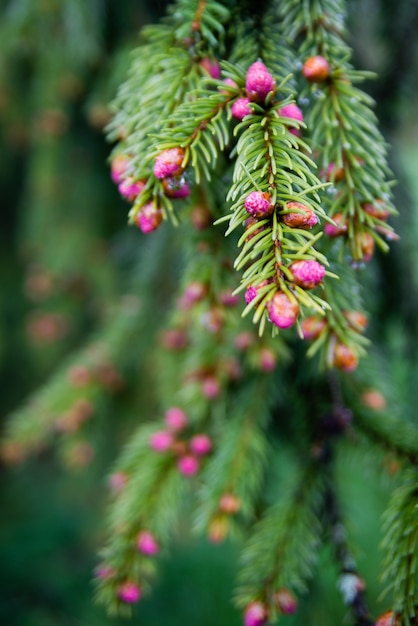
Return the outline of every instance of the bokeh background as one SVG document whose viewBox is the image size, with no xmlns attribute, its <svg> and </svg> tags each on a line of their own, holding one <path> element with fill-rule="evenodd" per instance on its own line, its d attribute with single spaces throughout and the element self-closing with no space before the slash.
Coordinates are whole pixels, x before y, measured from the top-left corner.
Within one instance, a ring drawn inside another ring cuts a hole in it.
<svg viewBox="0 0 418 626">
<path fill-rule="evenodd" d="M 102 132 L 109 118 L 109 103 L 129 64 L 129 50 L 137 44 L 139 28 L 163 15 L 166 2 L 138 0 L 0 0 L 0 194 L 1 216 L 0 243 L 0 324 L 1 428 L 5 428 L 9 416 L 54 376 L 68 356 L 76 352 L 101 325 L 108 309 L 126 292 L 135 291 L 135 276 L 150 270 L 141 269 L 141 247 L 155 245 L 155 254 L 165 254 L 171 271 L 177 271 L 172 251 L 177 234 L 157 234 L 152 244 L 126 226 L 127 208 L 109 179 L 108 156 L 110 149 Z M 146 382 L 147 358 L 128 341 L 125 365 L 130 383 L 101 399 L 99 418 L 89 425 L 88 439 L 57 451 L 46 445 L 22 463 L 19 449 L 8 449 L 0 469 L 0 623 L 15 626 L 104 626 L 126 622 L 109 616 L 92 602 L 92 574 L 103 533 L 103 513 L 108 489 L 107 477 L 119 450 L 142 411 L 150 415 L 156 400 Z M 390 374 L 405 398 L 405 410 L 414 413 L 416 373 L 409 371 L 414 368 L 418 319 L 418 10 L 417 0 L 355 0 L 348 3 L 356 66 L 378 72 L 378 78 L 366 86 L 377 102 L 376 111 L 391 147 L 390 162 L 398 183 L 394 191 L 400 214 L 394 225 L 401 237 L 389 256 L 377 258 L 387 280 L 377 286 L 370 304 L 378 319 L 374 333 L 390 363 Z M 152 597 L 143 600 L 131 623 L 145 626 L 238 625 L 242 619 L 230 603 L 237 549 L 231 542 L 212 547 L 205 538 L 194 538 L 185 523 L 170 558 L 162 563 L 162 574 Z M 371 606 L 377 614 L 389 607 L 379 599 L 380 519 L 389 493 L 390 471 L 377 480 L 375 474 L 368 476 L 353 463 L 352 493 L 345 494 L 351 505 L 350 529 L 359 546 L 357 554 L 359 568 L 368 581 Z M 329 626 L 343 623 L 345 612 L 335 585 L 335 570 L 328 549 L 323 549 L 321 573 L 312 581 L 310 607 L 303 603 L 296 618 L 288 618 L 288 624 L 308 623 Z M 170 276 L 154 276 L 158 289 L 153 302 L 163 317 L 165 300 L 172 288 Z M 144 321 L 151 337 L 160 316 L 151 315 Z"/>
</svg>

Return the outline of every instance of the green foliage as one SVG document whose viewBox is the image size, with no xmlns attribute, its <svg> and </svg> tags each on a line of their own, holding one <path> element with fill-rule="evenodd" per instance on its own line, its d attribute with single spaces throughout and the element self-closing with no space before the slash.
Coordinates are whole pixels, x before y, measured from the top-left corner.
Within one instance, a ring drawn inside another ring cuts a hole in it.
<svg viewBox="0 0 418 626">
<path fill-rule="evenodd" d="M 382 382 L 380 366 L 367 370 L 369 339 L 364 336 L 366 311 L 371 309 L 385 330 L 390 327 L 384 307 L 379 311 L 377 292 L 391 293 L 380 257 L 361 275 L 358 266 L 369 259 L 375 241 L 383 250 L 395 235 L 386 220 L 393 214 L 391 174 L 386 162 L 386 147 L 376 123 L 373 100 L 356 86 L 370 75 L 353 69 L 344 26 L 345 2 L 311 0 L 253 3 L 177 0 L 159 25 L 146 27 L 124 78 L 127 53 L 111 64 L 105 44 L 104 2 L 43 2 L 36 6 L 20 0 L 6 10 L 0 78 L 7 94 L 16 89 L 21 97 L 9 113 L 13 131 L 24 128 L 25 181 L 18 180 L 22 203 L 20 236 L 27 275 L 26 286 L 34 365 L 50 378 L 11 417 L 2 446 L 3 459 L 13 464 L 35 451 L 39 457 L 52 442 L 70 468 L 88 466 L 107 433 L 109 413 L 116 415 L 110 438 L 114 447 L 127 443 L 108 480 L 112 491 L 97 583 L 97 600 L 114 612 L 131 612 L 120 591 L 127 582 L 149 592 L 163 561 L 138 548 L 138 533 L 150 532 L 164 556 L 179 536 L 187 537 L 185 517 L 194 517 L 194 527 L 216 544 L 231 537 L 243 551 L 238 564 L 237 606 L 246 610 L 253 601 L 261 602 L 272 622 L 285 611 L 278 604 L 277 591 L 306 592 L 322 538 L 333 558 L 342 598 L 357 626 L 372 623 L 349 544 L 355 544 L 343 495 L 351 479 L 349 461 L 404 472 L 405 484 L 394 495 L 387 514 L 385 547 L 393 610 L 410 626 L 416 611 L 416 492 L 417 432 L 397 409 L 367 392 L 394 387 L 401 378 L 413 386 L 413 356 L 399 376 L 403 350 L 394 348 L 396 371 Z M 144 184 L 129 210 L 129 224 L 138 226 L 147 206 L 170 220 L 146 241 L 132 229 L 124 231 L 114 209 L 116 197 L 102 180 L 103 148 L 86 123 L 99 130 L 108 122 L 107 93 L 119 83 L 107 129 L 114 146 L 111 159 L 123 155 L 129 164 L 121 179 Z M 190 196 L 179 202 L 153 173 L 154 160 L 169 148 L 181 149 L 182 162 L 172 179 L 191 188 Z M 301 311 L 296 334 L 278 327 L 268 309 L 276 294 L 284 294 Z M 316 260 L 326 267 L 325 279 L 316 289 L 298 284 L 291 263 Z M 307 56 L 321 54 L 330 61 L 330 74 L 323 83 L 308 85 L 299 70 Z M 268 95 L 253 95 L 246 85 L 248 68 L 259 59 L 273 81 Z M 299 202 L 319 220 L 313 229 L 288 225 L 285 217 L 297 211 L 290 203 Z M 255 191 L 269 198 L 271 213 L 249 220 L 246 198 Z M 325 235 L 340 212 L 347 226 L 334 240 Z M 280 114 L 280 108 L 299 103 L 305 122 Z M 182 411 L 187 421 L 180 429 L 168 424 L 168 410 Z M 159 430 L 170 437 L 169 449 L 157 451 L 152 443 Z M 246 96 L 251 113 L 237 121 L 234 105 Z M 303 338 L 309 321 L 318 325 L 306 354 Z M 196 453 L 193 441 L 203 434 L 211 450 Z M 255 289 L 253 301 L 240 305 L 241 291 Z M 371 338 L 379 344 L 384 333 L 372 321 Z M 196 463 L 192 476 L 181 470 L 185 457 Z M 308 587 L 313 596 L 321 578 L 320 572 Z M 0 157 L 7 170 L 7 157 L 1 148 Z M 49 358 L 41 352 L 49 340 Z M 46 42 L 45 27 L 54 43 Z M 94 67 L 97 83 L 89 80 Z"/>
<path fill-rule="evenodd" d="M 394 601 L 393 609 L 400 617 L 402 626 L 409 626 L 415 623 L 417 615 L 418 578 L 417 561 L 418 527 L 418 475 L 415 467 L 404 474 L 403 484 L 394 493 L 386 513 L 384 523 L 385 536 L 383 542 L 383 547 L 386 553 L 382 578 L 388 585 L 393 594 Z"/>
</svg>

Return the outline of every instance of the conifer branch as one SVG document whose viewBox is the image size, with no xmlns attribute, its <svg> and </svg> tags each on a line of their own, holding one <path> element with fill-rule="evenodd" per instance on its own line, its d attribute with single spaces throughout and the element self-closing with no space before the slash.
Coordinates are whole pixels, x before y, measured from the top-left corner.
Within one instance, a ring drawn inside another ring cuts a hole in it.
<svg viewBox="0 0 418 626">
<path fill-rule="evenodd" d="M 310 465 L 299 475 L 297 486 L 283 496 L 282 500 L 268 509 L 263 518 L 256 526 L 242 554 L 236 601 L 239 606 L 246 606 L 249 602 L 260 601 L 268 607 L 269 618 L 273 620 L 277 617 L 274 596 L 279 589 L 289 587 L 297 591 L 304 591 L 307 580 L 311 574 L 319 542 L 321 526 L 318 517 L 319 509 L 323 501 L 323 481 L 317 465 Z"/>
<path fill-rule="evenodd" d="M 393 593 L 393 610 L 398 619 L 400 626 L 411 626 L 416 623 L 418 612 L 417 600 L 418 596 L 418 476 L 417 467 L 409 469 L 405 474 L 403 483 L 394 493 L 384 517 L 384 529 L 385 535 L 382 546 L 385 551 L 385 559 L 382 580 L 388 584 L 388 589 Z"/>
</svg>

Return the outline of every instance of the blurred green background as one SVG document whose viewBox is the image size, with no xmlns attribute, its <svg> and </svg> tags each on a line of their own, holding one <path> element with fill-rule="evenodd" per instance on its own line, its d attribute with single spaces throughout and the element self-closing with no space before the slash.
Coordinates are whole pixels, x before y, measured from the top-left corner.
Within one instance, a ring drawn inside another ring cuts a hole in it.
<svg viewBox="0 0 418 626">
<path fill-rule="evenodd" d="M 165 2 L 94 0 L 3 0 L 0 4 L 0 177 L 1 199 L 0 260 L 0 332 L 1 420 L 5 420 L 31 393 L 48 380 L 65 357 L 80 346 L 102 320 L 103 312 L 128 283 L 124 269 L 136 261 L 137 235 L 126 227 L 126 208 L 109 179 L 107 159 L 109 150 L 102 131 L 109 117 L 108 105 L 129 64 L 128 50 L 135 45 L 140 27 L 164 14 Z M 107 489 L 106 476 L 136 417 L 132 412 L 135 396 L 130 388 L 104 405 L 99 424 L 92 427 L 95 455 L 85 466 L 73 458 L 66 468 L 48 448 L 18 467 L 12 449 L 8 465 L 0 466 L 0 623 L 10 626 L 101 626 L 126 622 L 109 616 L 92 602 L 92 575 L 103 532 L 102 521 Z M 395 225 L 402 238 L 388 258 L 380 260 L 388 279 L 375 295 L 377 310 L 385 313 L 376 335 L 390 357 L 394 345 L 403 347 L 392 361 L 392 377 L 403 390 L 406 406 L 414 385 L 400 354 L 415 350 L 411 337 L 416 337 L 418 292 L 417 254 L 418 154 L 418 10 L 416 1 L 359 0 L 348 3 L 357 66 L 378 71 L 380 78 L 366 87 L 377 99 L 377 112 L 391 147 L 391 164 L 399 182 L 395 192 L 400 213 Z M 241 618 L 231 605 L 236 547 L 229 543 L 216 546 L 191 536 L 186 524 L 170 559 L 162 562 L 162 574 L 152 597 L 143 600 L 131 623 L 156 626 L 241 624 Z M 353 462 L 351 466 L 352 478 L 346 498 L 350 531 L 360 546 L 357 554 L 359 569 L 368 581 L 372 609 L 378 614 L 388 607 L 378 600 L 379 534 L 381 514 L 388 497 L 390 478 L 379 477 L 370 468 L 370 477 Z M 328 626 L 343 623 L 345 612 L 335 585 L 335 569 L 328 550 L 323 549 L 321 572 L 312 582 L 309 605 L 303 601 L 298 616 L 286 618 L 289 624 L 307 623 Z"/>
</svg>

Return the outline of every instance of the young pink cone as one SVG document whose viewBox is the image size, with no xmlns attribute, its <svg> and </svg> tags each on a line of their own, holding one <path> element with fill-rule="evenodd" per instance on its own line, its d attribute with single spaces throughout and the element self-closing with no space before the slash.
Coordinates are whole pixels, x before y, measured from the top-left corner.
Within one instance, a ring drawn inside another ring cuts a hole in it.
<svg viewBox="0 0 418 626">
<path fill-rule="evenodd" d="M 248 69 L 246 77 L 246 89 L 247 95 L 251 100 L 260 101 L 264 101 L 269 92 L 274 90 L 276 84 L 272 76 L 262 62 L 255 62 Z"/>
<path fill-rule="evenodd" d="M 181 174 L 183 170 L 182 165 L 184 157 L 184 150 L 179 147 L 169 149 L 165 150 L 158 155 L 155 161 L 154 168 L 154 174 L 156 178 L 161 179 Z"/>
<path fill-rule="evenodd" d="M 268 193 L 264 193 L 259 191 L 255 191 L 250 193 L 246 198 L 244 202 L 245 209 L 252 217 L 261 218 L 267 217 L 273 213 L 274 207 L 271 201 L 271 197 Z"/>
<path fill-rule="evenodd" d="M 288 589 L 284 588 L 275 592 L 274 597 L 274 601 L 277 607 L 281 613 L 286 615 L 295 613 L 297 611 L 298 605 L 297 599 L 295 597 Z"/>
<path fill-rule="evenodd" d="M 271 322 L 281 329 L 286 329 L 290 327 L 295 323 L 298 316 L 300 308 L 297 301 L 292 300 L 283 292 L 278 291 L 275 295 L 272 300 L 268 302 L 267 307 L 268 314 Z"/>
<path fill-rule="evenodd" d="M 239 120 L 241 120 L 248 115 L 253 114 L 250 105 L 250 100 L 247 98 L 238 98 L 233 104 L 231 108 L 231 112 L 233 117 Z"/>
<path fill-rule="evenodd" d="M 189 196 L 191 192 L 189 187 L 187 183 L 183 177 L 171 177 L 163 179 L 163 186 L 165 195 L 171 198 L 176 199 L 183 199 Z"/>
<path fill-rule="evenodd" d="M 199 460 L 195 457 L 191 455 L 186 455 L 178 459 L 177 466 L 181 474 L 188 477 L 194 476 L 198 473 L 200 466 Z"/>
<path fill-rule="evenodd" d="M 323 331 L 327 325 L 326 319 L 320 316 L 311 316 L 302 320 L 301 327 L 304 339 L 309 340 L 313 340 L 317 338 Z"/>
<path fill-rule="evenodd" d="M 136 218 L 136 224 L 144 234 L 147 234 L 154 231 L 159 227 L 163 220 L 163 215 L 162 211 L 154 206 L 153 202 L 149 202 L 141 207 L 140 211 Z"/>
<path fill-rule="evenodd" d="M 126 174 L 129 169 L 130 160 L 126 155 L 120 154 L 116 155 L 111 164 L 111 178 L 116 184 L 120 184 L 123 180 Z"/>
<path fill-rule="evenodd" d="M 120 194 L 129 202 L 133 202 L 137 197 L 141 193 L 145 186 L 145 181 L 135 181 L 132 177 L 128 177 L 119 184 L 118 189 Z"/>
<path fill-rule="evenodd" d="M 157 431 L 151 435 L 149 442 L 151 448 L 156 452 L 165 452 L 170 449 L 173 443 L 173 436 L 170 432 L 166 431 Z"/>
<path fill-rule="evenodd" d="M 248 304 L 255 299 L 260 289 L 268 284 L 268 280 L 262 280 L 258 285 L 254 286 L 255 285 L 250 285 L 247 289 L 244 296 L 246 304 Z"/>
<path fill-rule="evenodd" d="M 293 119 L 304 122 L 304 117 L 302 112 L 300 108 L 294 103 L 289 104 L 284 106 L 278 109 L 278 111 L 281 116 Z"/>
<path fill-rule="evenodd" d="M 190 448 L 192 452 L 198 456 L 204 456 L 210 453 L 213 447 L 211 438 L 205 434 L 198 434 L 193 436 L 190 442 Z"/>
<path fill-rule="evenodd" d="M 315 260 L 300 260 L 292 263 L 289 267 L 293 275 L 293 279 L 295 283 L 304 289 L 312 289 L 322 282 L 325 275 L 325 267 Z"/>
<path fill-rule="evenodd" d="M 202 392 L 204 397 L 208 399 L 213 399 L 217 398 L 220 394 L 221 390 L 219 381 L 217 380 L 215 376 L 206 376 L 203 380 L 201 386 Z"/>
<path fill-rule="evenodd" d="M 264 604 L 258 601 L 255 601 L 248 605 L 244 613 L 244 626 L 262 626 L 266 623 L 268 619 L 268 615 L 267 608 Z"/>
<path fill-rule="evenodd" d="M 158 544 L 155 538 L 152 533 L 146 530 L 143 530 L 138 533 L 136 541 L 136 545 L 138 550 L 145 555 L 149 556 L 153 556 L 157 554 L 160 549 Z"/>
<path fill-rule="evenodd" d="M 264 347 L 260 349 L 258 356 L 258 360 L 259 366 L 262 371 L 269 372 L 273 371 L 276 367 L 277 363 L 277 358 L 275 354 L 272 349 L 267 347 Z"/>
<path fill-rule="evenodd" d="M 296 104 L 292 103 L 280 108 L 278 111 L 281 116 L 303 122 L 304 120 L 303 114 L 300 108 Z M 290 127 L 289 132 L 294 135 L 299 137 L 301 136 L 301 132 L 300 128 Z"/>
<path fill-rule="evenodd" d="M 302 73 L 305 78 L 309 82 L 323 82 L 329 77 L 331 68 L 329 62 L 324 57 L 320 55 L 316 55 L 308 58 L 305 62 L 302 68 Z"/>
<path fill-rule="evenodd" d="M 140 587 L 135 583 L 127 581 L 120 586 L 118 592 L 118 597 L 124 602 L 130 604 L 138 602 L 140 600 L 142 593 Z"/>
<path fill-rule="evenodd" d="M 336 237 L 341 236 L 346 234 L 348 229 L 347 221 L 345 217 L 342 213 L 338 213 L 334 215 L 333 214 L 332 218 L 335 223 L 335 225 L 329 223 L 325 224 L 324 229 L 324 233 L 328 236 L 333 238 Z"/>
<path fill-rule="evenodd" d="M 282 215 L 281 219 L 285 225 L 294 228 L 300 228 L 305 230 L 309 230 L 318 223 L 318 219 L 313 210 L 309 207 L 299 202 L 293 201 L 287 203 L 287 210 L 297 209 L 297 212 L 292 212 Z"/>
<path fill-rule="evenodd" d="M 199 63 L 200 67 L 202 67 L 211 77 L 215 79 L 219 79 L 221 75 L 220 65 L 217 61 L 208 57 L 204 57 Z"/>
<path fill-rule="evenodd" d="M 113 492 L 120 493 L 125 487 L 128 481 L 127 475 L 123 472 L 114 472 L 109 478 L 109 484 Z"/>
<path fill-rule="evenodd" d="M 170 430 L 176 431 L 180 431 L 184 429 L 188 424 L 188 420 L 185 412 L 181 409 L 177 407 L 170 407 L 165 414 L 165 421 Z"/>
</svg>

